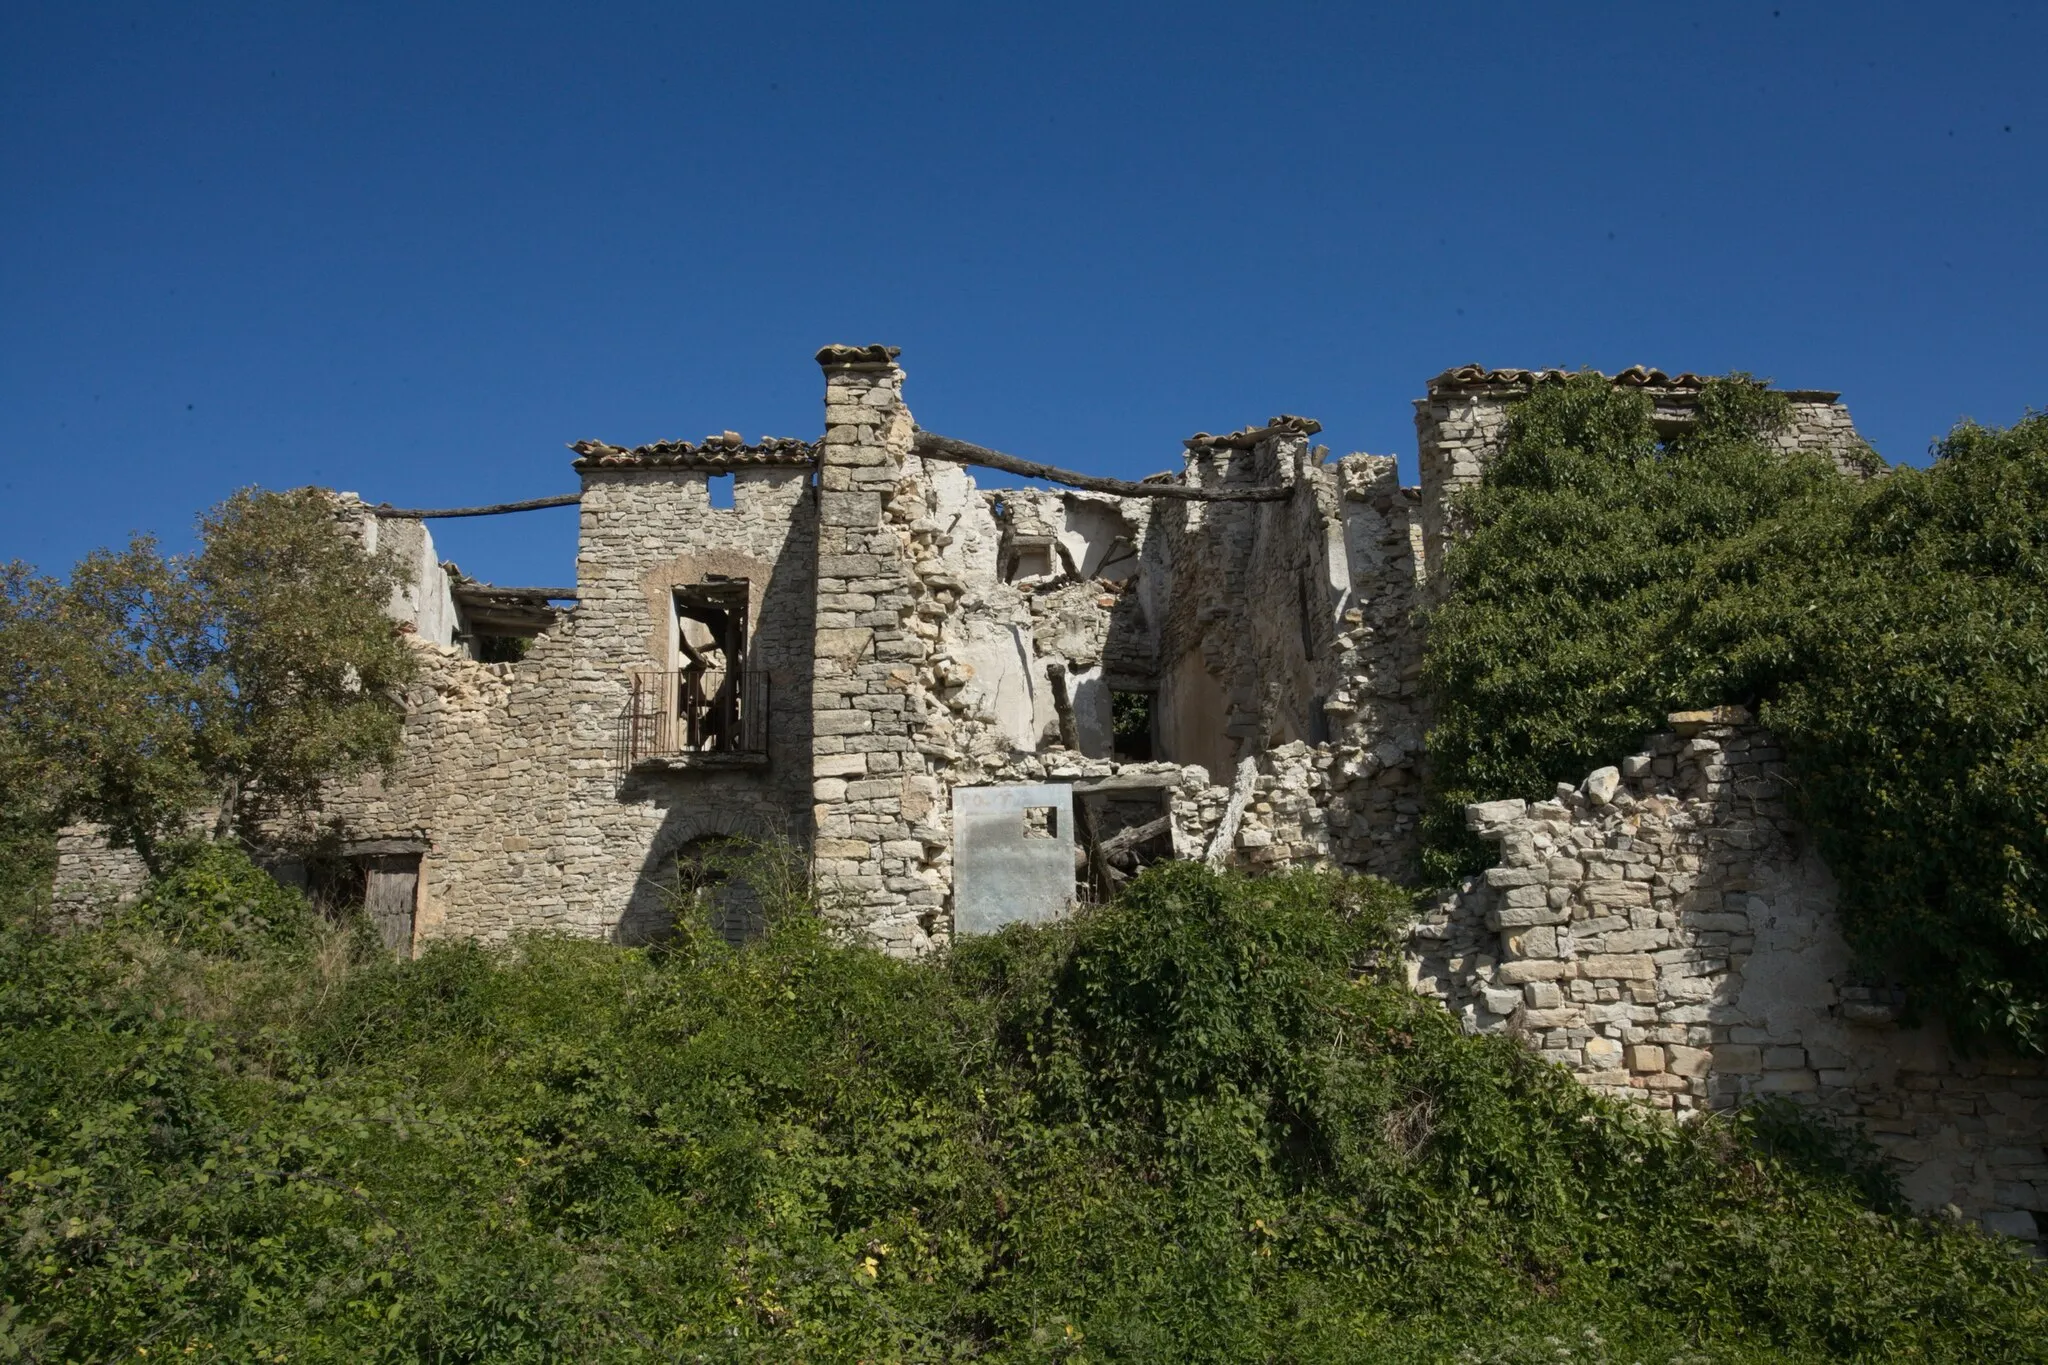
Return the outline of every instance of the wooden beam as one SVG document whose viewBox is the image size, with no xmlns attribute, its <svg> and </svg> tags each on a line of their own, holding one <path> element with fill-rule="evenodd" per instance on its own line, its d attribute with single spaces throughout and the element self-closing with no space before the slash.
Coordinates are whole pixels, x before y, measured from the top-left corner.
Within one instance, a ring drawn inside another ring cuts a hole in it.
<svg viewBox="0 0 2048 1365">
<path fill-rule="evenodd" d="M 1072 779 L 1071 785 L 1075 795 L 1148 790 L 1169 790 L 1177 787 L 1183 779 L 1181 774 L 1177 771 L 1161 773 L 1136 773 Z M 1058 781 L 1063 779 L 1054 777 L 1047 780 Z"/>
<path fill-rule="evenodd" d="M 1028 460 L 926 431 L 915 432 L 912 449 L 919 455 L 963 464 L 976 465 L 1084 490 L 1124 497 L 1200 501 L 1280 501 L 1294 496 L 1292 486 L 1202 488 L 1180 483 L 1136 482 L 1084 474 Z"/>
<path fill-rule="evenodd" d="M 558 496 L 482 506 L 434 509 L 396 508 L 386 504 L 379 504 L 369 509 L 377 517 L 387 519 L 433 519 L 493 515 L 580 504 L 580 494 Z"/>
<path fill-rule="evenodd" d="M 1098 845 L 1100 856 L 1106 859 L 1121 855 L 1154 838 L 1167 834 L 1171 828 L 1171 816 L 1162 816 L 1143 825 L 1127 827 Z"/>
</svg>

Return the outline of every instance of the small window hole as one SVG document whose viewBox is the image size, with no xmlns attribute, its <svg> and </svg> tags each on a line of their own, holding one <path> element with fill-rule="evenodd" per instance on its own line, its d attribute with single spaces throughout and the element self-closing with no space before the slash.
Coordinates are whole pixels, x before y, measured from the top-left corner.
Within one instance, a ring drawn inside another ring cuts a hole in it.
<svg viewBox="0 0 2048 1365">
<path fill-rule="evenodd" d="M 1024 808 L 1024 833 L 1027 838 L 1053 839 L 1057 837 L 1057 808 L 1049 806 Z"/>
<path fill-rule="evenodd" d="M 735 475 L 729 472 L 708 476 L 709 505 L 715 509 L 733 509 L 735 505 Z"/>
</svg>

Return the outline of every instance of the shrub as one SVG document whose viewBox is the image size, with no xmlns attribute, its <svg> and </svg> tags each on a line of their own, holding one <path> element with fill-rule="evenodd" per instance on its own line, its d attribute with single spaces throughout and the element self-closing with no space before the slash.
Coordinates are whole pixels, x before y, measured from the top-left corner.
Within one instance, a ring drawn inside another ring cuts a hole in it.
<svg viewBox="0 0 2048 1365">
<path fill-rule="evenodd" d="M 314 930 L 315 918 L 302 893 L 277 881 L 236 844 L 194 839 L 170 847 L 163 852 L 164 870 L 148 880 L 141 895 L 122 915 L 129 924 L 154 932 L 176 945 L 223 956 L 246 956 L 271 948 L 303 943 Z"/>
<path fill-rule="evenodd" d="M 1789 1117 L 1684 1126 L 1599 1099 L 1505 1040 L 1464 1037 L 1444 1012 L 1388 978 L 1404 895 L 1378 883 L 1301 875 L 1253 882 L 1180 865 L 1146 872 L 1117 904 L 1063 923 L 964 942 L 946 960 L 913 965 L 833 943 L 817 917 L 779 912 L 744 950 L 696 932 L 657 952 L 536 938 L 503 950 L 441 944 L 413 963 L 366 959 L 338 976 L 294 950 L 232 961 L 162 954 L 141 929 L 0 936 L 0 1300 L 0 1355 L 59 1360 L 166 1354 L 189 1359 L 1595 1360 L 2039 1359 L 2048 1310 L 2041 1271 L 1979 1234 L 1902 1217 L 1868 1197 L 1853 1150 Z"/>
<path fill-rule="evenodd" d="M 1471 531 L 1447 556 L 1448 596 L 1430 616 L 1425 674 L 1435 705 L 1426 867 L 1437 882 L 1485 866 L 1487 852 L 1461 829 L 1465 802 L 1508 796 L 1538 797 L 1630 752 L 1673 711 L 1735 702 L 1756 706 L 1786 747 L 1792 799 L 1841 884 L 1844 932 L 1872 968 L 1894 974 L 1945 1016 L 1959 1037 L 2048 1051 L 2048 924 L 2041 905 L 2048 846 L 2048 416 L 2031 416 L 2007 431 L 1958 426 L 1929 470 L 1897 469 L 1863 482 L 1814 457 L 1782 454 L 1767 440 L 1784 401 L 1739 376 L 1708 384 L 1692 427 L 1660 443 L 1646 398 L 1591 375 L 1540 385 L 1511 414 L 1502 451 L 1459 508 Z"/>
</svg>

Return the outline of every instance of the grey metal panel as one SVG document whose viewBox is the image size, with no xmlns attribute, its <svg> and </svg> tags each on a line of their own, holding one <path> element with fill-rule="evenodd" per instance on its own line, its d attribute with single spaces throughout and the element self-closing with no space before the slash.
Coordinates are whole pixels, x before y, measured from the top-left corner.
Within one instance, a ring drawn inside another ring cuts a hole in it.
<svg viewBox="0 0 2048 1365">
<path fill-rule="evenodd" d="M 952 794 L 954 841 L 954 930 L 958 934 L 987 933 L 1013 922 L 1044 922 L 1066 913 L 1075 899 L 1075 849 L 1072 789 L 1066 784 L 1008 784 L 954 787 Z M 1026 811 L 1036 808 L 1052 808 L 1052 837 L 1034 837 L 1026 831 Z"/>
</svg>

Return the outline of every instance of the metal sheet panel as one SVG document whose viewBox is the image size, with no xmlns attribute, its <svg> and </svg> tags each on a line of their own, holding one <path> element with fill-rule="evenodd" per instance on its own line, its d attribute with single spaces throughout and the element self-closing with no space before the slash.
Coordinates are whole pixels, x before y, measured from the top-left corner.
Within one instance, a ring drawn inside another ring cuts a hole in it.
<svg viewBox="0 0 2048 1365">
<path fill-rule="evenodd" d="M 1075 900 L 1075 847 L 1072 790 L 1067 784 L 1012 784 L 955 787 L 952 792 L 954 843 L 954 929 L 957 934 L 987 933 L 1013 922 L 1044 922 L 1066 913 Z"/>
</svg>

